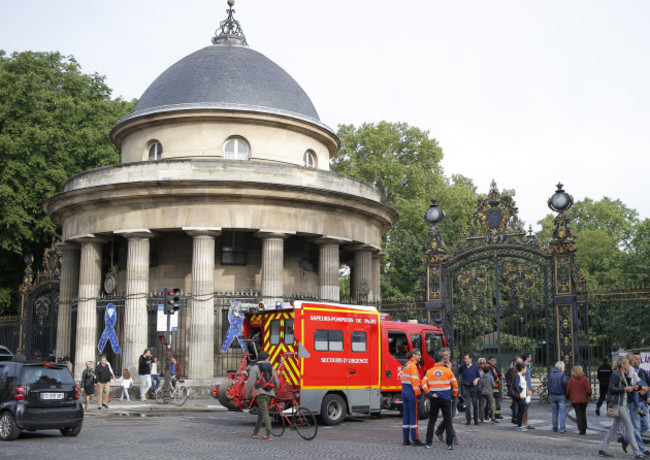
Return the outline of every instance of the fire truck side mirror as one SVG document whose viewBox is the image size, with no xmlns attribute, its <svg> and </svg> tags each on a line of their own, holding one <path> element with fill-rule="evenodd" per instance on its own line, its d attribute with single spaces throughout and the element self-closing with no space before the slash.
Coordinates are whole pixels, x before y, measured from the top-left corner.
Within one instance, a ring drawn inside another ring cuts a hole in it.
<svg viewBox="0 0 650 460">
<path fill-rule="evenodd" d="M 297 341 L 298 345 L 298 358 L 308 358 L 310 357 L 310 353 L 308 351 L 301 343 L 302 342 Z"/>
</svg>

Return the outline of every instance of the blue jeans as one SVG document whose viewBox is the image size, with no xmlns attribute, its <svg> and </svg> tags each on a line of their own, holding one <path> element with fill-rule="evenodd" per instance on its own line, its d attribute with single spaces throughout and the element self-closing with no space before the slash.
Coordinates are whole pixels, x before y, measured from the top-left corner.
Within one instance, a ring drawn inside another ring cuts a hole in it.
<svg viewBox="0 0 650 460">
<path fill-rule="evenodd" d="M 552 419 L 553 431 L 558 431 L 558 412 L 559 414 L 559 429 L 564 430 L 566 429 L 565 425 L 566 421 L 567 410 L 566 397 L 563 395 L 550 395 L 551 399 L 552 409 Z"/>
<path fill-rule="evenodd" d="M 637 407 L 633 400 L 632 402 L 628 403 L 629 416 L 634 430 L 634 437 L 638 446 L 639 450 L 646 453 L 647 449 L 643 443 L 641 436 L 640 429 L 640 417 L 637 411 Z M 629 434 L 626 429 L 624 436 L 627 442 L 630 442 L 630 433 Z"/>
<path fill-rule="evenodd" d="M 152 387 L 154 394 L 158 389 L 159 385 L 160 387 L 161 380 L 160 376 L 157 374 L 151 374 L 152 386 Z"/>
</svg>

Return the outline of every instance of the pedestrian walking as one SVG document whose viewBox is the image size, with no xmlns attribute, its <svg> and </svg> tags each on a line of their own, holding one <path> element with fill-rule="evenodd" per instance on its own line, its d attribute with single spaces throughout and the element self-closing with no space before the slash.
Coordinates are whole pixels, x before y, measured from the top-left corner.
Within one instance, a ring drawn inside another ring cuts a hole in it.
<svg viewBox="0 0 650 460">
<path fill-rule="evenodd" d="M 495 417 L 497 420 L 502 419 L 501 410 L 502 393 L 501 392 L 502 383 L 501 378 L 501 372 L 497 364 L 495 356 L 489 356 L 487 361 L 487 365 L 489 368 L 495 384 L 493 392 L 495 407 L 494 411 L 495 413 Z"/>
<path fill-rule="evenodd" d="M 122 374 L 121 385 L 122 390 L 120 400 L 121 402 L 125 397 L 127 401 L 130 401 L 129 389 L 133 387 L 133 380 L 130 373 L 128 369 L 124 369 Z"/>
<path fill-rule="evenodd" d="M 403 440 L 403 445 L 412 445 L 416 446 L 424 444 L 419 440 L 418 427 L 418 405 L 422 398 L 420 386 L 419 361 L 423 358 L 419 349 L 413 349 L 407 352 L 406 357 L 409 361 L 400 373 L 403 416 L 402 424 Z"/>
<path fill-rule="evenodd" d="M 461 394 L 467 404 L 466 415 L 466 424 L 470 426 L 473 414 L 474 424 L 478 425 L 478 386 L 480 379 L 479 367 L 475 364 L 472 363 L 472 359 L 467 353 L 464 357 L 464 363 L 459 369 L 461 385 Z"/>
<path fill-rule="evenodd" d="M 579 365 L 575 365 L 572 371 L 572 378 L 570 379 L 566 388 L 566 394 L 575 410 L 577 423 L 580 435 L 585 435 L 587 428 L 586 408 L 592 393 L 592 389 L 589 380 L 585 377 L 583 368 Z"/>
<path fill-rule="evenodd" d="M 150 349 L 146 348 L 143 353 L 139 358 L 138 368 L 138 372 L 140 381 L 140 390 L 141 400 L 145 400 L 147 391 L 152 387 L 151 378 L 151 372 L 150 367 L 152 362 L 152 358 Z"/>
<path fill-rule="evenodd" d="M 607 392 L 609 385 L 610 378 L 613 371 L 611 366 L 609 356 L 603 357 L 601 366 L 598 367 L 597 372 L 597 376 L 599 384 L 599 397 L 597 401 L 595 411 L 596 415 L 600 416 L 600 408 L 605 400 L 607 396 Z"/>
<path fill-rule="evenodd" d="M 553 431 L 562 433 L 566 433 L 567 397 L 567 388 L 568 382 L 564 373 L 565 369 L 565 365 L 564 361 L 556 362 L 554 370 L 548 376 L 548 385 L 552 408 L 552 421 Z"/>
<path fill-rule="evenodd" d="M 522 421 L 523 425 L 526 429 L 531 430 L 535 428 L 528 424 L 528 407 L 533 390 L 532 383 L 531 367 L 532 355 L 525 351 L 522 355 L 522 359 L 525 366 L 526 392 L 526 404 L 524 408 L 524 413 Z"/>
<path fill-rule="evenodd" d="M 94 371 L 94 364 L 91 360 L 86 363 L 86 369 L 82 372 L 81 381 L 81 385 L 84 390 L 85 398 L 85 408 L 87 412 L 90 408 L 89 404 L 95 393 L 96 377 Z"/>
<path fill-rule="evenodd" d="M 613 454 L 607 451 L 607 447 L 612 437 L 618 433 L 619 428 L 623 427 L 626 433 L 633 433 L 634 431 L 630 417 L 628 406 L 628 399 L 634 388 L 628 380 L 625 375 L 631 365 L 626 357 L 620 357 L 616 363 L 616 367 L 610 378 L 608 394 L 608 416 L 609 414 L 609 408 L 617 412 L 611 414 L 614 419 L 601 444 L 598 454 L 605 457 L 613 457 Z M 636 459 L 645 459 L 649 457 L 640 451 L 634 436 L 629 436 L 629 443 L 632 447 Z"/>
<path fill-rule="evenodd" d="M 516 372 L 513 378 L 513 396 L 518 396 L 519 399 L 515 398 L 518 406 L 517 411 L 517 429 L 524 432 L 529 430 L 523 424 L 523 419 L 526 407 L 527 385 L 525 374 L 526 370 L 526 365 L 522 362 L 517 362 L 514 369 Z"/>
<path fill-rule="evenodd" d="M 425 448 L 431 448 L 436 420 L 439 412 L 441 411 L 443 416 L 443 422 L 446 433 L 446 439 L 447 449 L 453 450 L 453 429 L 451 413 L 451 399 L 458 394 L 458 384 L 451 370 L 441 363 L 442 358 L 439 354 L 434 357 L 435 362 L 434 366 L 427 371 L 422 381 L 422 389 L 426 392 L 427 396 L 430 400 L 430 406 L 429 419 L 427 428 Z M 442 441 L 442 433 L 437 437 Z"/>
<path fill-rule="evenodd" d="M 440 349 L 441 363 L 452 371 L 453 376 L 458 380 L 458 366 L 456 362 L 451 359 L 451 350 L 447 346 Z M 451 405 L 451 416 L 452 422 L 457 413 L 458 395 L 452 394 Z M 438 439 L 442 440 L 442 433 L 446 430 L 446 425 L 443 420 L 436 429 L 435 434 Z M 452 423 L 452 429 L 453 445 L 460 445 L 454 428 Z"/>
<path fill-rule="evenodd" d="M 98 409 L 109 408 L 108 404 L 110 392 L 111 379 L 115 379 L 115 376 L 110 365 L 107 361 L 106 356 L 102 355 L 99 363 L 96 367 L 95 372 L 97 383 L 97 399 Z"/>
<path fill-rule="evenodd" d="M 480 399 L 479 409 L 480 421 L 483 422 L 485 417 L 490 417 L 492 423 L 496 423 L 494 403 L 494 381 L 489 367 L 484 366 L 479 385 Z"/>
<path fill-rule="evenodd" d="M 268 360 L 270 354 L 266 351 L 262 351 L 258 354 L 259 359 L 256 365 L 252 366 L 250 371 L 246 389 L 246 399 L 254 398 L 254 401 L 258 408 L 258 415 L 254 430 L 249 434 L 256 439 L 263 423 L 267 431 L 263 439 L 269 441 L 273 439 L 271 432 L 271 424 L 268 409 L 271 398 L 275 397 L 275 388 L 279 388 L 279 380 L 276 371 Z"/>
</svg>

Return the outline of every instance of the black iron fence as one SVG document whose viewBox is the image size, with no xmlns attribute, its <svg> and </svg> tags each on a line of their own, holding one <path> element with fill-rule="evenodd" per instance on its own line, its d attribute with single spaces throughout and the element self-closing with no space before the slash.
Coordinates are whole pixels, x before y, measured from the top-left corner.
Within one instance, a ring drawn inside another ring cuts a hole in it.
<svg viewBox="0 0 650 460">
<path fill-rule="evenodd" d="M 0 344 L 8 348 L 13 353 L 19 345 L 20 333 L 20 325 L 18 316 L 2 316 L 0 319 Z"/>
<path fill-rule="evenodd" d="M 598 388 L 598 382 L 596 376 L 596 370 L 602 363 L 603 357 L 610 357 L 619 350 L 637 350 L 650 346 L 650 288 L 643 287 L 634 289 L 618 290 L 594 290 L 579 294 L 577 298 L 579 325 L 580 362 L 585 366 L 586 374 L 590 376 L 592 386 Z"/>
<path fill-rule="evenodd" d="M 217 293 L 214 299 L 215 330 L 214 353 L 214 367 L 216 376 L 226 375 L 230 370 L 235 370 L 239 367 L 241 360 L 241 349 L 236 339 L 224 355 L 221 352 L 222 343 L 229 327 L 228 312 L 230 306 L 233 301 L 257 303 L 259 296 L 255 293 Z M 149 295 L 147 302 L 148 328 L 147 346 L 151 348 L 153 356 L 157 356 L 161 363 L 166 343 L 166 318 L 163 314 L 159 321 L 158 306 L 163 304 L 163 298 L 162 294 Z M 189 320 L 191 301 L 188 296 L 180 296 L 178 316 L 178 328 L 172 332 L 172 351 L 186 371 L 189 358 L 188 342 L 190 325 Z M 97 299 L 97 332 L 96 343 L 98 343 L 105 328 L 104 315 L 108 304 L 111 303 L 116 307 L 118 319 L 114 327 L 122 349 L 124 341 L 124 316 L 125 300 L 124 296 Z M 124 366 L 123 355 L 115 353 L 109 342 L 103 351 L 118 376 Z M 77 302 L 72 301 L 71 350 L 75 350 L 76 332 Z M 130 367 L 137 363 L 128 363 Z"/>
</svg>

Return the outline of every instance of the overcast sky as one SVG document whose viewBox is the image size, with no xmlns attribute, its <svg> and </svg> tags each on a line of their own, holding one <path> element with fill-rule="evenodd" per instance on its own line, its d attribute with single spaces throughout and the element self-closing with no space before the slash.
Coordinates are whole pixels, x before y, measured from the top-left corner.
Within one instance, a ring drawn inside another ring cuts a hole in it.
<svg viewBox="0 0 650 460">
<path fill-rule="evenodd" d="M 487 192 L 492 178 L 500 188 L 515 189 L 521 219 L 533 224 L 550 212 L 545 204 L 559 180 L 575 199 L 617 197 L 645 218 L 650 217 L 649 179 L 650 154 L 650 0 L 546 0 L 542 1 L 436 0 L 387 1 L 381 0 L 319 1 L 292 0 L 236 0 L 236 15 L 251 47 L 261 52 L 289 72 L 310 96 L 323 122 L 335 129 L 340 123 L 405 122 L 430 132 L 443 148 L 445 175 L 459 173 L 472 179 L 480 192 Z M 105 75 L 115 97 L 139 98 L 150 83 L 170 65 L 208 44 L 226 13 L 226 0 L 114 0 L 106 3 L 93 0 L 0 0 L 0 49 L 7 51 L 58 51 L 75 57 L 85 72 Z"/>
</svg>

